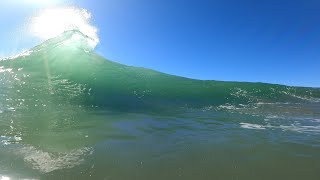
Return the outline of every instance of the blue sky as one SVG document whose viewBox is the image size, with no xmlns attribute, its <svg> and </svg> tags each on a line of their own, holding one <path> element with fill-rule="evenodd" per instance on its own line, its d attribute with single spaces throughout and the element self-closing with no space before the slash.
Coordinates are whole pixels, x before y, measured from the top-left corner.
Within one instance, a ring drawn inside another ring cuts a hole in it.
<svg viewBox="0 0 320 180">
<path fill-rule="evenodd" d="M 0 35 L 1 42 L 0 47 L 0 56 L 9 55 L 38 44 L 39 40 L 26 35 L 24 28 L 32 15 L 35 11 L 48 6 L 57 6 L 74 5 L 89 10 L 93 17 L 93 23 L 99 30 L 100 43 L 95 50 L 108 59 L 129 65 L 145 67 L 172 74 L 191 78 L 233 81 L 265 82 L 292 85 L 320 87 L 320 0 L 271 0 L 267 1 L 241 0 L 108 0 L 93 0 L 65 1 L 53 2 L 53 0 L 42 3 L 38 0 L 22 0 L 0 1 L 0 22 L 1 26 Z"/>
</svg>

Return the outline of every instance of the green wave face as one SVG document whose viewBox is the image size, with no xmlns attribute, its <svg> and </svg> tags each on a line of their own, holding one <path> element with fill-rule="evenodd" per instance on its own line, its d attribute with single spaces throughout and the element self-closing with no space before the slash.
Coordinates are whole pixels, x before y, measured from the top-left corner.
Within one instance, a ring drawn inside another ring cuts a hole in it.
<svg viewBox="0 0 320 180">
<path fill-rule="evenodd" d="M 166 74 L 147 69 L 127 66 L 116 63 L 105 59 L 93 52 L 87 44 L 88 37 L 77 31 L 69 31 L 30 50 L 30 55 L 18 57 L 0 62 L 1 70 L 1 87 L 0 91 L 4 96 L 1 98 L 24 99 L 23 103 L 19 104 L 7 104 L 9 102 L 2 99 L 2 108 L 13 106 L 13 108 L 21 108 L 34 105 L 39 101 L 39 105 L 54 103 L 60 104 L 71 103 L 83 106 L 96 106 L 108 108 L 114 110 L 135 112 L 139 111 L 146 112 L 171 111 L 183 108 L 202 108 L 210 106 L 217 106 L 226 104 L 237 105 L 241 104 L 246 105 L 254 103 L 272 103 L 281 102 L 294 103 L 319 101 L 320 95 L 320 90 L 313 88 L 287 87 L 287 86 L 257 83 L 224 82 L 216 81 L 207 81 L 195 80 Z"/>
<path fill-rule="evenodd" d="M 18 179 L 33 179 L 37 177 L 44 179 L 75 179 L 88 179 L 92 172 L 94 179 L 105 179 L 107 174 L 112 179 L 133 179 L 129 175 L 131 171 L 139 172 L 136 179 L 152 179 L 156 176 L 160 179 L 173 179 L 177 177 L 171 169 L 175 167 L 183 167 L 186 173 L 191 172 L 200 176 L 188 175 L 189 179 L 221 179 L 221 177 L 229 177 L 230 165 L 237 160 L 237 170 L 243 172 L 259 167 L 266 169 L 270 167 L 277 167 L 279 158 L 273 155 L 275 145 L 277 155 L 281 154 L 283 165 L 269 174 L 281 174 L 288 179 L 293 179 L 302 172 L 312 179 L 319 177 L 319 173 L 307 173 L 311 170 L 318 172 L 320 152 L 314 149 L 319 143 L 320 125 L 320 89 L 315 88 L 297 87 L 260 83 L 209 81 L 196 80 L 170 75 L 147 69 L 123 65 L 105 59 L 94 52 L 88 44 L 89 38 L 77 31 L 68 31 L 58 37 L 51 39 L 19 56 L 0 60 L 0 176 L 7 173 Z M 291 156 L 288 152 L 314 157 L 314 161 L 305 158 L 300 166 L 292 166 L 292 162 L 300 162 L 301 156 Z M 242 173 L 242 179 L 276 178 L 267 176 L 251 177 L 252 173 Z M 207 167 L 217 167 L 212 172 L 202 173 Z M 161 172 L 152 177 L 148 172 Z M 150 166 L 143 166 L 143 162 L 148 162 Z M 159 167 L 170 174 L 159 171 Z M 118 162 L 119 167 L 111 163 Z M 105 145 L 109 151 L 105 153 Z M 196 154 L 204 154 L 197 158 Z M 252 155 L 252 152 L 261 152 Z M 204 174 L 208 177 L 199 177 Z M 133 162 L 139 162 L 138 166 Z"/>
</svg>

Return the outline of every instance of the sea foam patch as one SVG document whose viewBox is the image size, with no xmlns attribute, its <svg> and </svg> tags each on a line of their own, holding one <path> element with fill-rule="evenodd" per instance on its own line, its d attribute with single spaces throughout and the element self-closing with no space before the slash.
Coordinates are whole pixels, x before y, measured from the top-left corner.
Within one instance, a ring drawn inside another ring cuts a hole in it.
<svg viewBox="0 0 320 180">
<path fill-rule="evenodd" d="M 25 147 L 21 148 L 18 152 L 18 154 L 24 156 L 24 160 L 27 164 L 31 165 L 32 168 L 38 170 L 43 173 L 47 173 L 60 169 L 72 168 L 83 163 L 85 160 L 84 161 L 84 156 L 92 154 L 93 152 L 92 148 L 85 147 L 83 148 L 74 150 L 67 153 L 63 153 L 55 154 L 39 150 L 34 147 L 30 146 L 29 147 Z"/>
<path fill-rule="evenodd" d="M 261 130 L 266 129 L 264 126 L 256 124 L 246 123 L 240 123 L 240 124 L 242 128 L 251 129 L 260 129 Z"/>
<path fill-rule="evenodd" d="M 319 134 L 320 132 L 320 125 L 304 125 L 300 123 L 295 123 L 288 125 L 273 125 L 267 124 L 269 125 L 263 125 L 247 123 L 242 122 L 240 125 L 241 128 L 250 129 L 264 130 L 268 128 L 277 129 L 279 129 L 283 131 L 288 131 L 302 133 L 306 133 Z"/>
</svg>

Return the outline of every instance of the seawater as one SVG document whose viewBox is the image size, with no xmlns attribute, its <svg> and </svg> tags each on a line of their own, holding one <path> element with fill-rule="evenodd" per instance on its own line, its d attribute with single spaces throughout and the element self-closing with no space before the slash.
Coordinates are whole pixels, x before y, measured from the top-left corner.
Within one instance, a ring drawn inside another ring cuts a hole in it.
<svg viewBox="0 0 320 180">
<path fill-rule="evenodd" d="M 69 31 L 57 37 L 49 40 L 21 55 L 0 60 L 0 179 L 147 179 L 242 179 L 246 180 L 267 179 L 320 179 L 320 88 L 295 87 L 260 83 L 249 83 L 194 80 L 170 75 L 147 69 L 127 66 L 107 60 L 95 53 L 87 44 L 87 37 L 78 31 Z"/>
</svg>

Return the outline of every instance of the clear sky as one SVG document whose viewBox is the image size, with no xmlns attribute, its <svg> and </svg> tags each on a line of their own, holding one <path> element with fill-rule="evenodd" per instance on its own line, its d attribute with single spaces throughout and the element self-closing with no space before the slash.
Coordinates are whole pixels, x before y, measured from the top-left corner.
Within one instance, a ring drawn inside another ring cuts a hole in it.
<svg viewBox="0 0 320 180">
<path fill-rule="evenodd" d="M 6 56 L 31 47 L 38 44 L 39 40 L 27 35 L 25 28 L 29 18 L 38 10 L 45 7 L 72 5 L 87 9 L 92 15 L 93 23 L 99 30 L 100 42 L 96 48 L 97 52 L 108 59 L 125 64 L 149 68 L 175 75 L 198 79 L 237 81 L 264 82 L 302 86 L 320 87 L 320 0 L 314 0 L 211 0 L 89 0 L 42 0 L 1 0 L 0 5 L 0 56 Z"/>
</svg>

